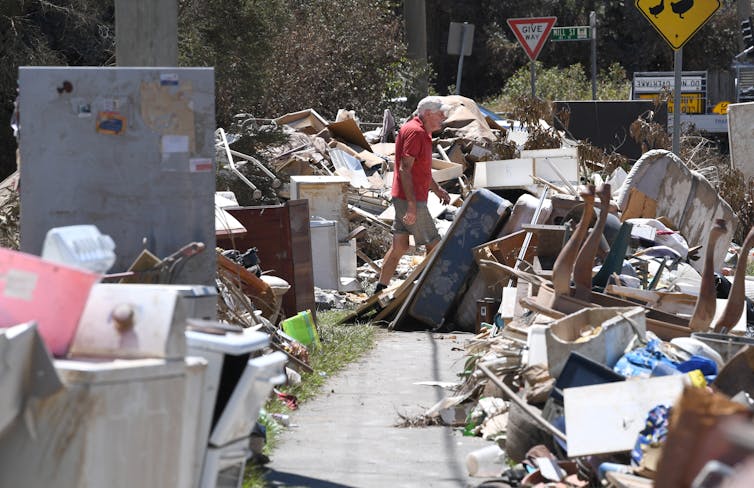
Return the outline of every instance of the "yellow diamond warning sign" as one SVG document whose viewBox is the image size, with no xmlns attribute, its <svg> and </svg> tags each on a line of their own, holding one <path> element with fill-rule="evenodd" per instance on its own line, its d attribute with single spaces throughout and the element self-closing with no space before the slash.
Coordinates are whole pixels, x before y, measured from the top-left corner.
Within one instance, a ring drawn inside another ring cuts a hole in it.
<svg viewBox="0 0 754 488">
<path fill-rule="evenodd" d="M 653 26 L 675 51 L 680 49 L 709 19 L 719 8 L 722 3 L 718 0 L 635 0 L 635 5 Z"/>
</svg>

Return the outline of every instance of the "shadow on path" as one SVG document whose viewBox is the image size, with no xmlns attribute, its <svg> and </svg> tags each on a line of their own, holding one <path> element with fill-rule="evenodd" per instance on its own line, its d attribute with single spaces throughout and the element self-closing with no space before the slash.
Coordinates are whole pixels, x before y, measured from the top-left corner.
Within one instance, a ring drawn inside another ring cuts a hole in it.
<svg viewBox="0 0 754 488">
<path fill-rule="evenodd" d="M 355 488 L 350 485 L 346 485 L 309 477 L 274 470 L 270 469 L 265 475 L 266 486 L 270 488 Z"/>
</svg>

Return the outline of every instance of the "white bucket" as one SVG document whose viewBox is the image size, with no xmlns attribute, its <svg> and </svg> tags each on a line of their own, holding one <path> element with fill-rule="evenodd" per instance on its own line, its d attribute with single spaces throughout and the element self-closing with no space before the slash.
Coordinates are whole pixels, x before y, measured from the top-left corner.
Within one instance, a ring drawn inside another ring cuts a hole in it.
<svg viewBox="0 0 754 488">
<path fill-rule="evenodd" d="M 505 452 L 496 444 L 492 444 L 488 446 L 474 451 L 468 454 L 466 460 L 467 468 L 470 476 L 481 477 L 495 477 L 501 475 L 505 462 Z"/>
</svg>

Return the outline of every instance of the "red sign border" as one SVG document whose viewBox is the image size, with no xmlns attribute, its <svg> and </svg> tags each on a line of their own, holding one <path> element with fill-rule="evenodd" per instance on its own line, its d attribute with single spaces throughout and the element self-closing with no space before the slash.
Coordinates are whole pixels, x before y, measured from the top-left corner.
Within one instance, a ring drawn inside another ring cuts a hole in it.
<svg viewBox="0 0 754 488">
<path fill-rule="evenodd" d="M 536 60 L 546 41 L 548 40 L 550 32 L 557 21 L 557 17 L 535 17 L 533 18 L 525 18 L 507 19 L 507 23 L 509 27 L 513 32 L 519 42 L 529 57 L 531 61 Z M 517 29 L 521 25 L 538 24 L 540 23 L 546 23 L 547 25 L 545 32 L 533 50 L 530 50 L 528 45 L 523 37 L 522 33 Z"/>
</svg>

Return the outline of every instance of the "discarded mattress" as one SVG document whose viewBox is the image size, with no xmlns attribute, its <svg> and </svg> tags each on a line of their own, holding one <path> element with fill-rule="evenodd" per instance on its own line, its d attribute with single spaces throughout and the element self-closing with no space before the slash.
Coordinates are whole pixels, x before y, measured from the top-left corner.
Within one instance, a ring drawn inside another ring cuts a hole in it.
<svg viewBox="0 0 754 488">
<path fill-rule="evenodd" d="M 474 263 L 474 259 L 471 249 L 488 241 L 496 234 L 504 218 L 508 216 L 511 203 L 488 190 L 478 189 L 470 194 L 457 214 L 452 225 L 434 253 L 417 286 L 416 291 L 407 309 L 410 316 L 432 328 L 441 325 L 450 309 L 464 289 Z"/>
<path fill-rule="evenodd" d="M 468 98 L 456 95 L 443 97 L 443 100 L 450 108 L 447 119 L 444 123 L 445 130 L 449 130 L 457 137 L 479 141 L 497 141 L 497 137 L 488 124 L 485 116 L 479 109 L 475 101 Z"/>
<path fill-rule="evenodd" d="M 727 224 L 727 233 L 720 237 L 715 253 L 715 269 L 719 271 L 732 238 L 738 224 L 738 218 L 729 205 L 702 175 L 689 169 L 680 158 L 667 150 L 654 150 L 646 153 L 634 164 L 619 192 L 617 203 L 622 213 L 622 220 L 639 217 L 652 218 L 666 216 L 691 246 L 699 245 L 706 246 L 710 230 L 716 218 L 726 219 Z M 698 259 L 690 264 L 701 273 L 704 259 Z"/>
</svg>

